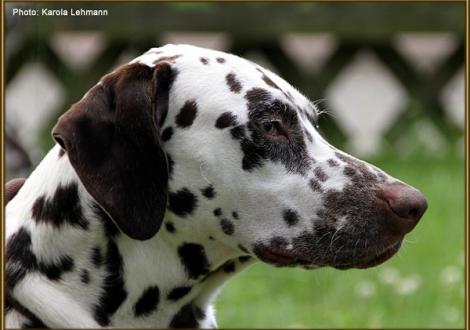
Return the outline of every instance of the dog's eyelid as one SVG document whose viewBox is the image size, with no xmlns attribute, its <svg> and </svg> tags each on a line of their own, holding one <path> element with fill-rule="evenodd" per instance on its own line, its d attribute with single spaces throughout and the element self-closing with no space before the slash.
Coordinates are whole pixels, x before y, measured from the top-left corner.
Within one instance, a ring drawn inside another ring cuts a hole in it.
<svg viewBox="0 0 470 330">
<path fill-rule="evenodd" d="M 265 119 L 256 121 L 256 125 L 261 132 L 266 136 L 270 138 L 275 138 L 277 139 L 283 137 L 288 141 L 290 141 L 289 129 L 283 120 L 279 118 L 274 119 L 272 118 L 270 119 L 269 118 Z"/>
</svg>

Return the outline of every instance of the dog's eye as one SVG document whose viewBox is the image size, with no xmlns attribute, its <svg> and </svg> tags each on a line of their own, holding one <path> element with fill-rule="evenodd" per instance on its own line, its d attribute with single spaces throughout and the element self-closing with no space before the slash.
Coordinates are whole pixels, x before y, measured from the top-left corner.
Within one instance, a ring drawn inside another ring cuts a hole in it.
<svg viewBox="0 0 470 330">
<path fill-rule="evenodd" d="M 288 138 L 288 134 L 286 130 L 283 126 L 281 122 L 277 120 L 266 120 L 258 123 L 259 128 L 264 134 L 269 136 L 270 137 L 276 137 L 274 138 L 283 137 Z"/>
<path fill-rule="evenodd" d="M 270 133 L 274 131 L 276 127 L 275 126 L 275 122 L 271 121 L 266 121 L 262 123 L 262 127 L 265 132 Z"/>
</svg>

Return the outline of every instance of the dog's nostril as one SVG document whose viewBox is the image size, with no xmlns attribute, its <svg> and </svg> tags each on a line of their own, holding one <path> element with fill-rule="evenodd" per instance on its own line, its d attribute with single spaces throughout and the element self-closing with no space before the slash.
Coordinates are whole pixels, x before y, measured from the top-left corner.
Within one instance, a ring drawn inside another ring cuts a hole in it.
<svg viewBox="0 0 470 330">
<path fill-rule="evenodd" d="M 393 221 L 396 228 L 404 234 L 412 230 L 427 209 L 427 202 L 422 193 L 415 189 L 400 183 L 385 186 L 382 193 L 383 198 L 388 204 L 392 212 L 398 216 Z"/>
</svg>

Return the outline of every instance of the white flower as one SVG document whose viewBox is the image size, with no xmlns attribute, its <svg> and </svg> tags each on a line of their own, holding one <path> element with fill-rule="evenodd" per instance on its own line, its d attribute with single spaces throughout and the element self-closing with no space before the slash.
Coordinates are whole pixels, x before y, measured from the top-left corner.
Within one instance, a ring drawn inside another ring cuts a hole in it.
<svg viewBox="0 0 470 330">
<path fill-rule="evenodd" d="M 399 271 L 395 268 L 388 267 L 380 271 L 379 276 L 380 281 L 385 284 L 395 284 L 400 279 L 400 275 Z"/>
<path fill-rule="evenodd" d="M 417 275 L 412 275 L 402 279 L 395 284 L 395 288 L 398 294 L 405 295 L 409 295 L 414 293 L 421 285 L 422 280 L 420 276 L 416 274 Z"/>
<path fill-rule="evenodd" d="M 440 275 L 440 279 L 443 284 L 448 285 L 452 285 L 460 281 L 462 274 L 462 270 L 459 268 L 455 266 L 448 266 L 441 271 Z"/>
<path fill-rule="evenodd" d="M 355 292 L 357 296 L 364 298 L 368 298 L 374 295 L 376 291 L 375 284 L 369 281 L 362 281 L 355 286 Z"/>
</svg>

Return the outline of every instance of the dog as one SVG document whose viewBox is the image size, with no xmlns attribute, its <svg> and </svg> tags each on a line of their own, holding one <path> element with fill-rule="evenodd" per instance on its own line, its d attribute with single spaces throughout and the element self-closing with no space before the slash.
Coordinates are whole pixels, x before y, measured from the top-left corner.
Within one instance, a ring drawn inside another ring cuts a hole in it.
<svg viewBox="0 0 470 330">
<path fill-rule="evenodd" d="M 353 157 L 328 144 L 318 132 L 318 111 L 314 104 L 277 75 L 251 62 L 231 54 L 185 45 L 166 45 L 149 51 L 105 76 L 59 119 L 52 132 L 56 144 L 27 179 L 14 186 L 6 211 L 6 327 L 11 328 L 27 327 L 74 328 L 123 327 L 130 328 L 216 328 L 212 302 L 225 281 L 258 260 L 279 267 L 299 267 L 310 269 L 329 266 L 341 269 L 372 267 L 386 261 L 397 252 L 405 235 L 414 228 L 427 208 L 427 201 L 420 192 L 369 164 Z"/>
</svg>

